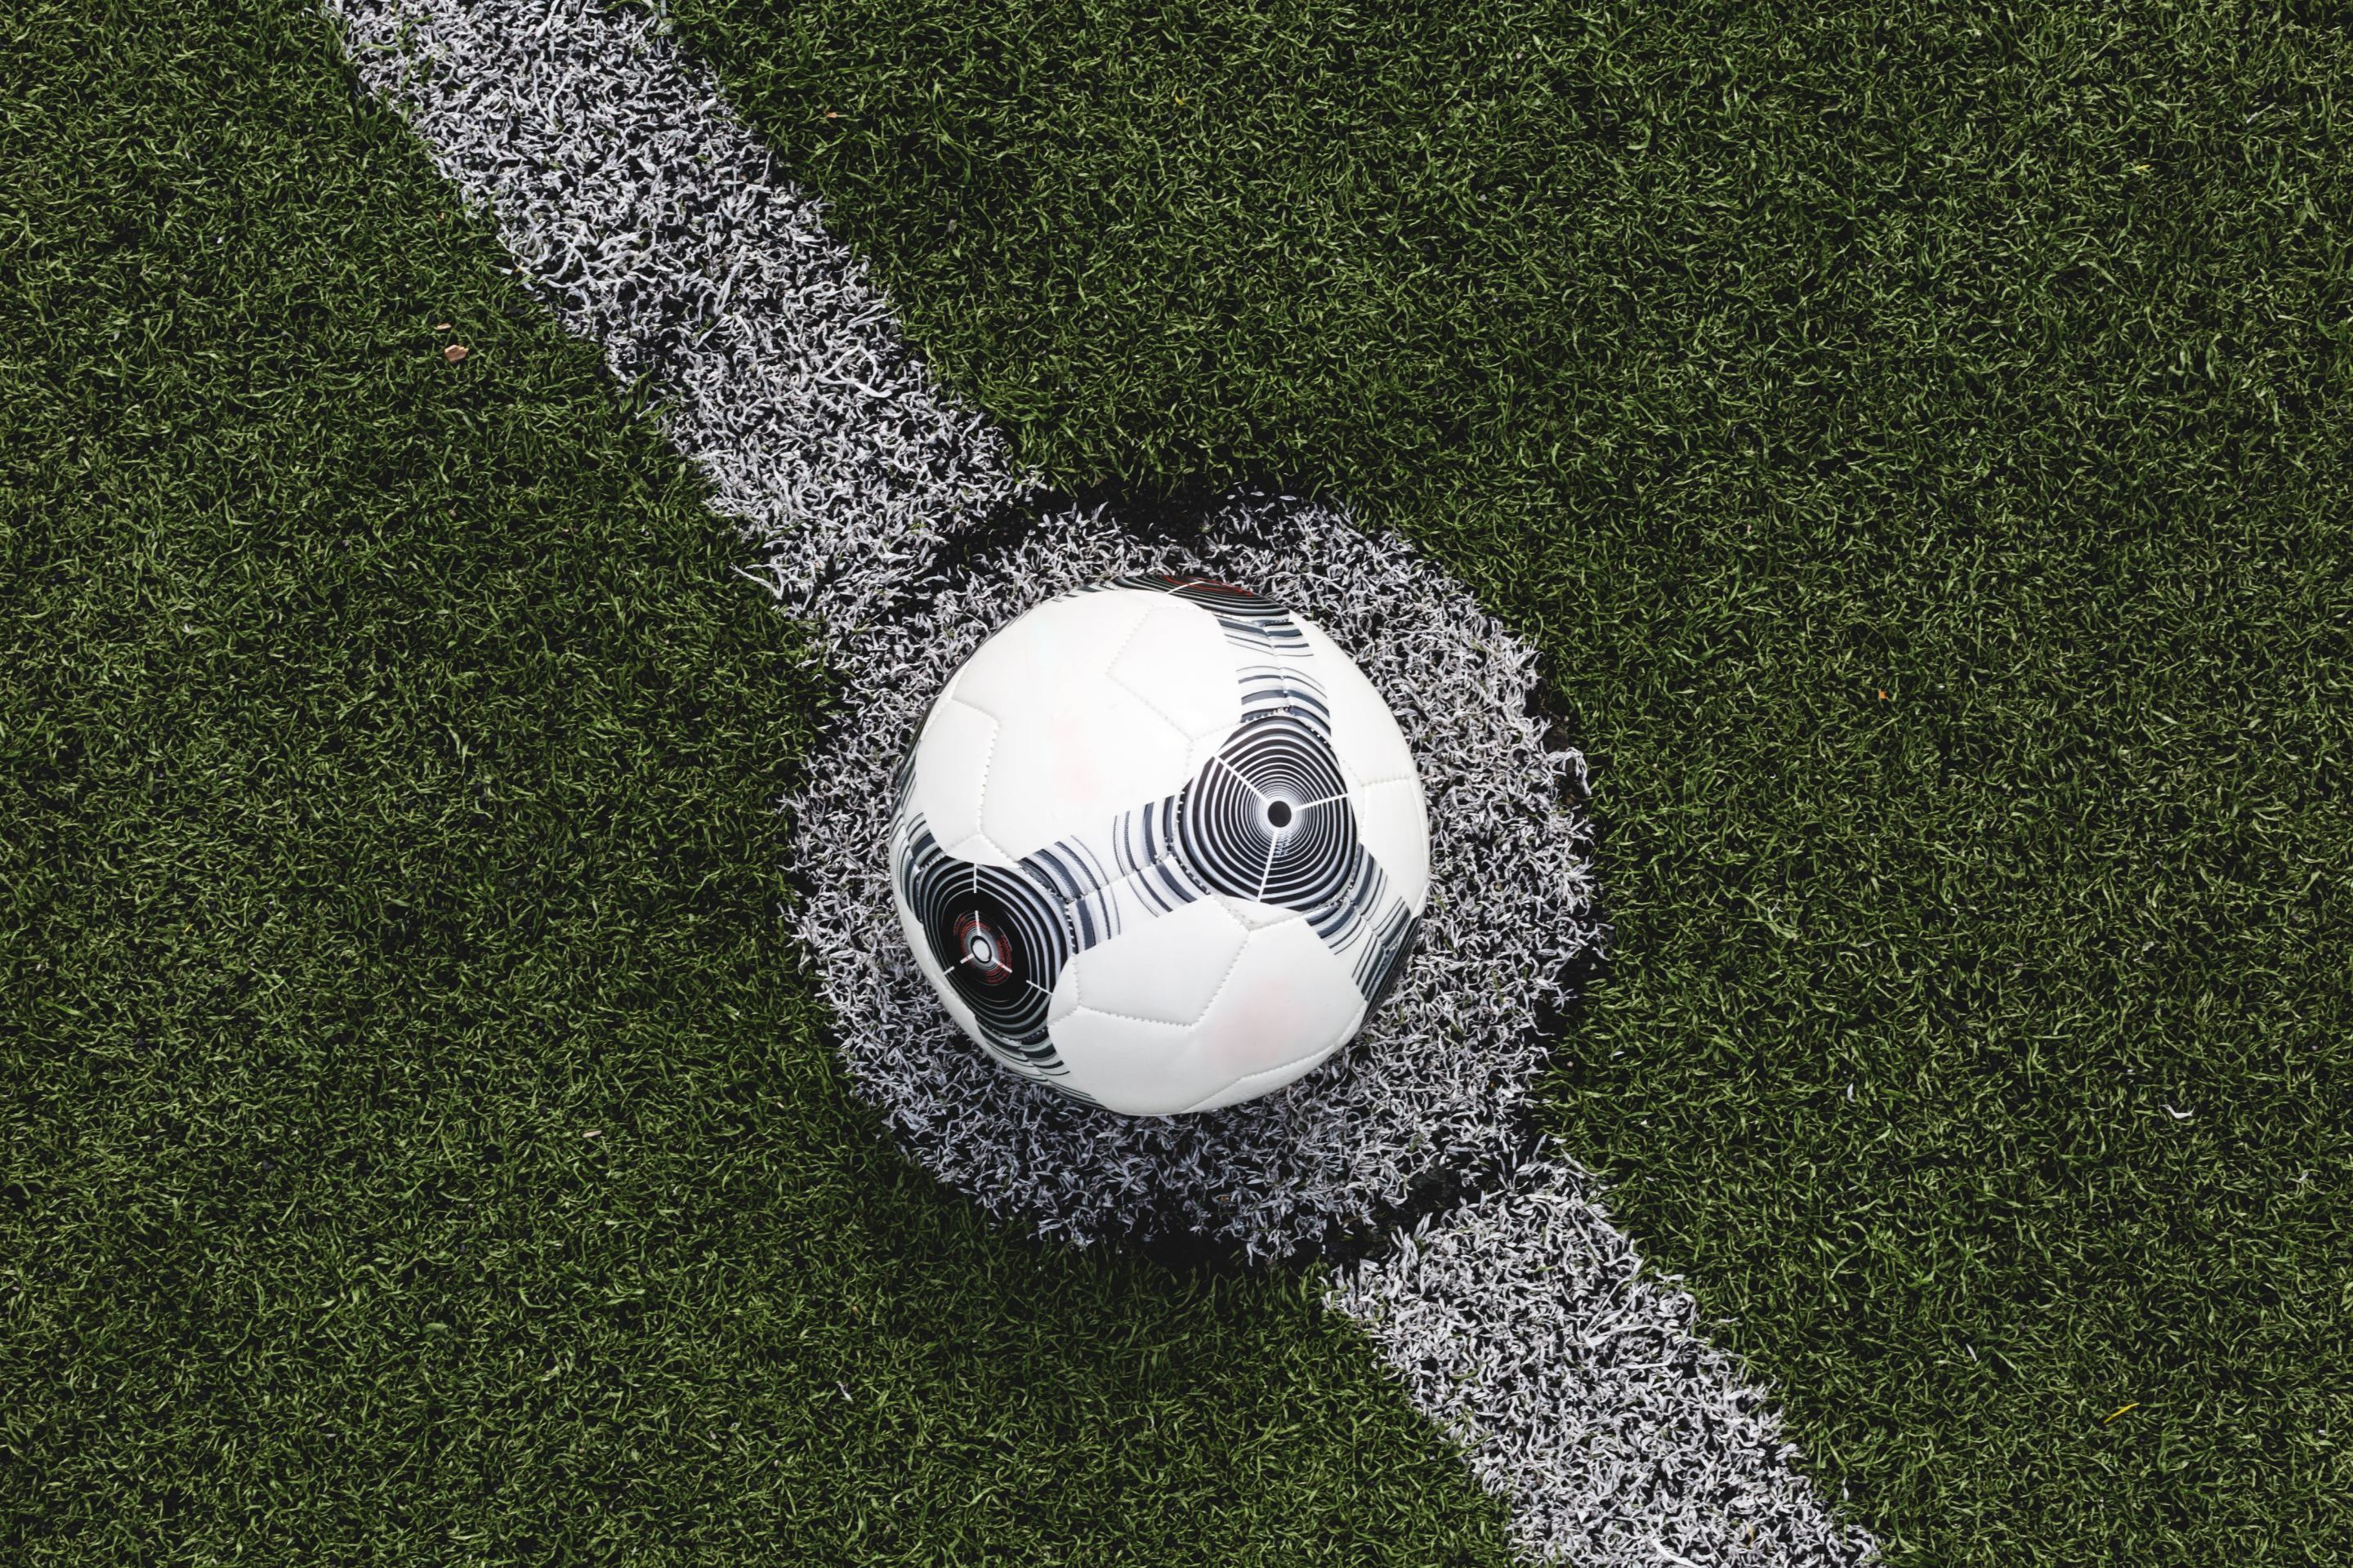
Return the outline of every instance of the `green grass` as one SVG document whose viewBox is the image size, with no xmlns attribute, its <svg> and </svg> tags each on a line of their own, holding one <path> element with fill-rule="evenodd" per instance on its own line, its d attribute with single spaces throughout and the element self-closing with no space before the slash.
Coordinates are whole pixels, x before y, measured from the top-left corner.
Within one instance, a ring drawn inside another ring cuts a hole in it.
<svg viewBox="0 0 2353 1568">
<path fill-rule="evenodd" d="M 1271 478 L 1335 493 L 1437 552 L 1547 652 L 1567 730 L 1595 756 L 1616 951 L 1549 1086 L 1551 1128 L 1616 1182 L 1619 1212 L 1785 1393 L 1811 1464 L 1907 1564 L 2353 1563 L 2353 33 L 2343 6 L 1648 4 L 1401 6 L 678 0 L 686 31 L 885 281 L 930 357 L 1068 485 Z"/>
<path fill-rule="evenodd" d="M 0 25 L 0 1558 L 9 1563 L 1500 1563 L 1500 1515 L 1302 1279 L 1189 1277 L 996 1234 L 892 1150 L 842 1089 L 778 920 L 779 791 L 821 705 L 800 634 L 728 567 L 739 557 L 673 456 L 515 282 L 394 122 L 355 105 L 323 23 L 291 3 L 231 6 L 17 6 Z"/>
</svg>

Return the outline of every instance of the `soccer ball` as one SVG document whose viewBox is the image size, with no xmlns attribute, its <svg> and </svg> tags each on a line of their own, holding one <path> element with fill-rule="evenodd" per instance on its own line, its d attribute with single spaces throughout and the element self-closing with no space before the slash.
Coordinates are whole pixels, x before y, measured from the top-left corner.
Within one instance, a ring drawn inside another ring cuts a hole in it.
<svg viewBox="0 0 2353 1568">
<path fill-rule="evenodd" d="M 1265 1095 L 1309 1073 L 1357 1033 L 1406 962 L 1428 895 L 1430 834 L 1414 762 L 1389 708 L 1349 658 L 1305 618 L 1248 590 L 1198 577 L 1135 575 L 1043 602 L 995 634 L 949 680 L 898 773 L 889 843 L 894 905 L 916 960 L 957 1024 L 1001 1065 L 1083 1102 L 1131 1116 L 1211 1110 Z"/>
</svg>

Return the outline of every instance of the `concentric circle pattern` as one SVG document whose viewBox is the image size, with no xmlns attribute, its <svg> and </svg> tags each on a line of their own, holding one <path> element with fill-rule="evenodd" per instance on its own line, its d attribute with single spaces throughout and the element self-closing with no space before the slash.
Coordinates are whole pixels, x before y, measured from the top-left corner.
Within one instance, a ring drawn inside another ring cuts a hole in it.
<svg viewBox="0 0 2353 1568">
<path fill-rule="evenodd" d="M 1054 1053 L 1047 1037 L 1051 983 L 1072 948 L 1061 908 L 1049 895 L 1017 872 L 965 862 L 943 853 L 927 829 L 915 824 L 901 865 L 900 883 L 906 903 L 922 927 L 931 957 L 979 1023 L 988 1042 L 1033 1068 L 1050 1070 Z"/>
<path fill-rule="evenodd" d="M 1181 794 L 1176 814 L 1181 852 L 1201 880 L 1213 891 L 1284 908 L 1308 910 L 1329 905 L 1345 895 L 1359 855 L 1356 825 L 1345 797 L 1346 787 L 1328 739 L 1317 729 L 1291 713 L 1276 711 L 1249 721 Z"/>
</svg>

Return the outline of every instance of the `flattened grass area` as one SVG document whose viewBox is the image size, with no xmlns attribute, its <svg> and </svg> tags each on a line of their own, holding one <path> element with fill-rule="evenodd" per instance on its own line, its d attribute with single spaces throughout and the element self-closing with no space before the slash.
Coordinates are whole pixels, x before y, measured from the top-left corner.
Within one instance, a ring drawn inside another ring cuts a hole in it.
<svg viewBox="0 0 2353 1568">
<path fill-rule="evenodd" d="M 1618 1213 L 1784 1393 L 1810 1467 L 1908 1563 L 2353 1562 L 2353 36 L 2343 6 L 1659 4 L 1431 5 L 678 0 L 683 28 L 890 287 L 925 353 L 1070 485 L 1268 479 L 1334 493 L 1436 552 L 1547 652 L 1567 732 L 1594 757 L 1616 950 L 1549 1086 L 1550 1128 L 1616 1184 Z"/>
<path fill-rule="evenodd" d="M 262 3 L 200 7 L 32 5 L 0 22 L 0 1558 L 9 1563 L 1502 1563 L 1500 1515 L 1303 1279 L 1196 1278 L 994 1234 L 892 1152 L 836 1078 L 777 916 L 783 824 L 770 805 L 819 712 L 819 682 L 670 452 L 511 276 L 395 122 L 355 105 L 325 24 L 301 7 Z"/>
</svg>

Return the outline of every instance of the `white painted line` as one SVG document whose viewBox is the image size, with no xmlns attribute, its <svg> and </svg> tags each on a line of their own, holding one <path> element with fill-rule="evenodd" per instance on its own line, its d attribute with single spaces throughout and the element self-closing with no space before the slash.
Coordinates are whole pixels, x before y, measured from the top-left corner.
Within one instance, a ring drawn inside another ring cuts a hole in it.
<svg viewBox="0 0 2353 1568">
<path fill-rule="evenodd" d="M 1192 538 L 1145 538 L 1103 512 L 1060 508 L 987 532 L 1033 496 L 997 432 L 932 382 L 854 257 L 823 232 L 817 205 L 773 177 L 766 156 L 651 13 L 572 0 L 328 0 L 364 85 L 402 112 L 461 194 L 490 210 L 521 272 L 626 380 L 645 376 L 670 438 L 715 481 L 715 504 L 760 552 L 754 576 L 823 626 L 850 705 L 793 798 L 797 877 L 808 890 L 793 912 L 855 1084 L 937 1176 L 989 1208 L 1082 1245 L 1188 1230 L 1281 1256 L 1402 1202 L 1418 1181 L 1465 1176 L 1491 1190 L 1424 1226 L 1415 1242 L 1342 1274 L 1330 1300 L 1356 1317 L 1419 1404 L 1462 1442 L 1482 1481 L 1513 1502 L 1515 1538 L 1530 1555 L 1596 1563 L 1852 1563 L 1866 1547 L 1818 1506 L 1736 1368 L 1694 1334 L 1681 1298 L 1636 1278 L 1630 1245 L 1557 1166 L 1509 1178 L 1518 1112 L 1544 1055 L 1538 1009 L 1560 999 L 1564 968 L 1598 942 L 1584 825 L 1559 800 L 1580 758 L 1547 749 L 1527 712 L 1535 657 L 1443 572 L 1398 540 L 1364 536 L 1335 511 L 1271 495 L 1233 496 Z M 889 780 L 934 691 L 987 633 L 1043 597 L 1116 571 L 1190 568 L 1259 586 L 1321 623 L 1392 702 L 1422 769 L 1432 810 L 1432 891 L 1421 949 L 1366 1036 L 1290 1091 L 1209 1116 L 1134 1120 L 1081 1107 L 992 1067 L 953 1030 L 904 952 L 889 901 L 881 843 Z"/>
<path fill-rule="evenodd" d="M 1697 1332 L 1694 1302 L 1672 1279 L 1649 1272 L 1591 1195 L 1589 1179 L 1562 1163 L 1533 1163 L 1461 1207 L 1425 1222 L 1394 1249 L 1339 1273 L 1327 1299 L 1359 1320 L 1419 1404 L 1457 1439 L 1480 1482 L 1510 1505 L 1514 1542 L 1532 1558 L 1588 1564 L 1701 1563 L 1729 1568 L 1863 1563 L 1873 1551 L 1867 1535 L 1831 1520 L 1812 1488 L 1789 1465 L 1794 1454 L 1767 1398 Z"/>
<path fill-rule="evenodd" d="M 330 0 L 364 83 L 408 119 L 445 175 L 469 200 L 489 208 L 519 269 L 572 330 L 599 345 L 617 380 L 652 379 L 668 438 L 713 481 L 715 506 L 760 547 L 756 574 L 781 597 L 844 630 L 920 569 L 941 537 L 985 520 L 1028 488 L 995 429 L 941 392 L 905 348 L 888 307 L 858 261 L 822 230 L 818 204 L 774 177 L 767 154 L 645 15 L 614 16 L 580 0 L 517 0 L 478 5 Z"/>
</svg>

